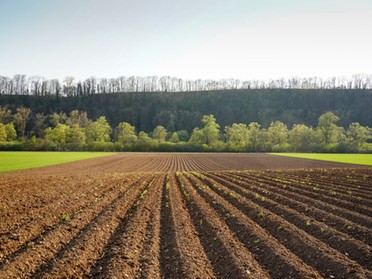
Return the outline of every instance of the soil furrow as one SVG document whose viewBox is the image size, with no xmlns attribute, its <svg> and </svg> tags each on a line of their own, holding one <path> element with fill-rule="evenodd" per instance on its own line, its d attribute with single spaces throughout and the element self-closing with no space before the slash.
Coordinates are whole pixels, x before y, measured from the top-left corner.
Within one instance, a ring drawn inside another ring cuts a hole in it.
<svg viewBox="0 0 372 279">
<path fill-rule="evenodd" d="M 139 271 L 140 267 L 139 257 L 145 243 L 146 237 L 146 230 L 151 213 L 155 205 L 161 184 L 159 183 L 160 177 L 155 177 L 148 183 L 146 183 L 146 187 L 139 189 L 136 199 L 132 200 L 131 203 L 122 214 L 113 234 L 106 240 L 106 245 L 102 250 L 100 259 L 96 261 L 92 269 L 89 277 L 98 278 L 134 278 Z"/>
<path fill-rule="evenodd" d="M 101 198 L 123 182 L 119 181 L 107 181 L 105 182 L 110 185 L 108 187 L 101 182 L 99 187 L 76 187 L 84 189 L 78 195 L 74 195 L 74 198 L 70 197 L 64 197 L 61 201 L 52 197 L 50 207 L 40 209 L 38 212 L 32 211 L 28 213 L 30 216 L 28 221 L 23 223 L 16 228 L 5 235 L 1 239 L 1 246 L 3 251 L 0 255 L 0 259 L 3 258 L 0 264 L 10 255 L 22 249 L 27 243 L 36 239 L 41 235 L 56 229 L 61 225 L 61 218 L 68 215 L 70 218 L 76 214 L 76 212 L 80 212 L 94 205 Z"/>
<path fill-rule="evenodd" d="M 362 242 L 349 237 L 348 235 L 326 226 L 324 223 L 316 221 L 305 214 L 305 212 L 299 212 L 288 207 L 286 203 L 275 202 L 271 197 L 254 196 L 258 194 L 241 187 L 227 180 L 220 178 L 208 173 L 206 176 L 211 179 L 231 189 L 243 197 L 250 199 L 251 201 L 283 218 L 297 227 L 346 255 L 351 259 L 354 260 L 367 269 L 372 268 L 372 255 L 370 246 L 369 246 Z"/>
<path fill-rule="evenodd" d="M 286 189 L 286 195 L 291 198 L 305 202 L 321 210 L 329 212 L 353 222 L 355 222 L 362 226 L 372 223 L 372 219 L 371 218 L 354 211 L 330 204 L 316 198 L 308 196 L 300 191 L 294 191 L 287 186 L 277 183 L 267 183 L 263 180 L 256 176 L 253 179 L 253 176 L 250 172 L 249 174 L 241 172 L 238 172 L 237 175 L 243 178 L 247 183 L 251 183 L 257 186 L 261 186 L 270 187 L 279 189 L 282 188 Z M 366 228 L 368 229 L 368 225 Z"/>
<path fill-rule="evenodd" d="M 324 180 L 313 181 L 313 177 L 311 172 L 302 172 L 303 178 L 288 178 L 287 174 L 284 178 L 282 173 L 277 173 L 275 177 L 271 172 L 265 177 L 270 178 L 274 181 L 278 181 L 280 182 L 285 178 L 285 183 L 291 186 L 301 190 L 307 190 L 311 192 L 314 188 L 314 187 L 318 188 L 317 193 L 327 197 L 331 196 L 337 198 L 339 201 L 357 203 L 356 205 L 363 208 L 372 206 L 372 201 L 369 201 L 371 195 L 362 192 L 358 194 L 358 190 L 353 188 L 352 187 L 353 191 L 350 190 L 350 185 L 347 189 L 348 181 L 343 181 L 343 185 L 345 185 L 345 188 L 337 185 L 337 183 L 333 183 L 328 180 Z M 363 205 L 358 204 L 358 197 L 364 197 Z M 333 170 L 334 176 L 339 173 Z"/>
<path fill-rule="evenodd" d="M 205 253 L 198 237 L 198 234 L 183 203 L 177 182 L 173 173 L 169 178 L 169 184 L 166 185 L 169 193 L 170 204 L 173 224 L 174 224 L 176 242 L 179 251 L 181 262 L 181 273 L 183 278 L 215 278 L 213 272 L 212 267 Z"/>
<path fill-rule="evenodd" d="M 170 187 L 169 178 L 168 175 L 162 190 L 161 213 L 161 220 L 160 243 L 160 270 L 162 278 L 182 278 L 183 275 L 182 270 L 182 261 L 180 251 L 177 240 L 176 231 L 173 215 L 171 210 L 169 192 Z"/>
<path fill-rule="evenodd" d="M 321 185 L 328 190 L 332 189 L 337 188 L 339 192 L 347 196 L 348 195 L 362 196 L 370 198 L 372 197 L 372 194 L 370 190 L 361 188 L 361 185 L 367 186 L 367 184 L 362 182 L 362 180 L 358 180 L 357 182 L 352 182 L 343 179 L 339 180 L 333 180 L 332 178 L 328 178 L 314 177 L 313 173 L 310 177 L 302 178 L 299 176 L 292 174 L 291 176 L 287 176 L 287 179 L 292 182 L 298 183 L 300 181 L 305 181 L 305 183 L 311 187 L 314 185 Z"/>
<path fill-rule="evenodd" d="M 209 204 L 225 221 L 229 228 L 244 245 L 253 255 L 260 265 L 266 269 L 271 278 L 296 278 L 300 277 L 307 278 L 321 278 L 320 274 L 314 269 L 308 266 L 300 259 L 287 249 L 274 238 L 240 211 L 227 203 L 223 198 L 219 196 L 193 177 L 187 175 L 189 181 L 197 191 Z"/>
<path fill-rule="evenodd" d="M 154 279 L 161 278 L 160 267 L 160 237 L 161 215 L 161 202 L 163 193 L 162 190 L 164 182 L 164 178 L 162 175 L 158 182 L 161 186 L 156 186 L 155 198 L 154 205 L 151 211 L 148 224 L 146 229 L 146 233 L 143 248 L 141 252 L 139 261 L 141 267 L 139 272 L 135 278 L 141 278 Z"/>
<path fill-rule="evenodd" d="M 84 235 L 100 218 L 107 219 L 107 216 L 112 216 L 111 218 L 118 216 L 114 214 L 117 207 L 122 206 L 122 201 L 129 197 L 127 193 L 131 187 L 129 187 L 124 187 L 121 193 L 113 197 L 109 197 L 96 205 L 96 206 L 77 214 L 71 221 L 66 221 L 56 229 L 47 233 L 45 236 L 43 235 L 39 242 L 35 242 L 26 249 L 17 255 L 10 261 L 6 262 L 0 269 L 0 278 L 7 278 L 28 277 L 35 272 L 38 274 L 43 272 L 44 268 L 49 269 L 49 265 L 53 263 L 53 258 L 61 252 L 67 250 L 70 246 L 70 242 L 74 243 L 74 239 L 78 239 L 80 234 Z M 139 182 L 134 182 L 132 185 L 134 189 Z M 93 225 L 89 223 L 93 221 Z M 145 178 L 140 178 L 140 181 Z"/>
<path fill-rule="evenodd" d="M 345 200 L 338 199 L 338 195 L 336 191 L 330 191 L 326 193 L 319 193 L 320 189 L 313 191 L 306 189 L 302 185 L 292 184 L 287 188 L 294 192 L 300 193 L 309 197 L 326 202 L 338 207 L 342 208 L 346 208 L 350 210 L 356 211 L 366 216 L 367 217 L 372 216 L 372 209 L 369 208 L 363 205 L 358 202 L 357 198 L 352 202 Z M 266 176 L 261 176 L 259 180 L 272 184 L 281 184 L 274 180 L 276 179 L 271 179 Z M 259 177 L 254 176 L 255 179 Z M 372 223 L 372 218 L 371 221 Z"/>
<path fill-rule="evenodd" d="M 235 237 L 226 224 L 215 211 L 211 208 L 207 202 L 203 200 L 197 192 L 187 183 L 185 179 L 180 178 L 179 183 L 179 188 L 183 194 L 189 214 L 197 231 L 205 252 L 211 262 L 214 273 L 217 277 L 228 278 L 268 278 L 267 273 L 259 265 L 250 253 L 245 249 L 243 244 Z"/>
<path fill-rule="evenodd" d="M 351 236 L 356 239 L 361 241 L 366 244 L 371 245 L 372 243 L 372 230 L 369 230 L 360 225 L 328 212 L 319 209 L 307 203 L 302 202 L 298 199 L 296 200 L 291 198 L 286 195 L 286 191 L 277 187 L 273 189 L 267 186 L 268 185 L 259 187 L 249 184 L 232 173 L 228 175 L 224 173 L 213 173 L 214 177 L 222 178 L 232 182 L 235 186 L 240 188 L 244 196 L 249 197 L 248 190 L 254 191 L 263 197 L 272 199 L 297 211 L 303 213 L 316 220 L 323 223 L 327 226 L 331 227 L 338 231 L 342 232 Z M 251 196 L 254 193 L 250 192 Z M 207 176 L 212 173 L 208 173 Z"/>
<path fill-rule="evenodd" d="M 309 265 L 314 267 L 326 277 L 335 276 L 338 278 L 368 278 L 368 274 L 372 275 L 372 273 L 364 269 L 358 264 L 336 250 L 329 247 L 322 242 L 306 233 L 287 221 L 283 218 L 257 204 L 252 203 L 249 199 L 244 198 L 234 191 L 216 182 L 207 182 L 208 178 L 198 176 L 211 187 L 211 189 L 234 205 L 250 218 L 255 220 L 258 224 L 264 228 L 290 250 Z"/>
</svg>

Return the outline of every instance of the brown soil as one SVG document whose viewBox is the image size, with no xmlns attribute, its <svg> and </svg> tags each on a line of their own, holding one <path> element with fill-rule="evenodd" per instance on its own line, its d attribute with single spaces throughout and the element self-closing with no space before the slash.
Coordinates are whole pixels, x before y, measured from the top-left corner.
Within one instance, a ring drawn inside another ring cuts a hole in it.
<svg viewBox="0 0 372 279">
<path fill-rule="evenodd" d="M 0 278 L 372 278 L 372 168 L 317 161 L 256 154 L 135 154 L 122 154 L 41 168 L 0 174 Z"/>
</svg>

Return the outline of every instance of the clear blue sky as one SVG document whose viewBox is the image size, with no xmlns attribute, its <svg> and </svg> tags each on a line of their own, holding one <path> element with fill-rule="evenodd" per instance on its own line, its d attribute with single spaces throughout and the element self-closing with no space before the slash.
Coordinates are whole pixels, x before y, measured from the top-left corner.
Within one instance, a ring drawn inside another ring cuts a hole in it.
<svg viewBox="0 0 372 279">
<path fill-rule="evenodd" d="M 102 77 L 161 75 L 169 75 L 185 78 L 218 78 L 263 79 L 297 76 L 317 76 L 350 75 L 356 73 L 372 73 L 372 0 L 177 0 L 0 0 L 0 75 L 12 76 L 17 73 L 44 76 L 48 78 L 62 78 L 69 75 L 82 79 L 91 76 Z"/>
</svg>

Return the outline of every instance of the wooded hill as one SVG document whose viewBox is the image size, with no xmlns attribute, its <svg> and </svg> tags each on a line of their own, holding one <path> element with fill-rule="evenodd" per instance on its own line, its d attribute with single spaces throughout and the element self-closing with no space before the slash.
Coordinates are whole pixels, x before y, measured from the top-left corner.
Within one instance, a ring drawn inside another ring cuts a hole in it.
<svg viewBox="0 0 372 279">
<path fill-rule="evenodd" d="M 68 114 L 73 110 L 86 111 L 90 119 L 96 119 L 101 116 L 105 116 L 112 127 L 116 127 L 121 122 L 129 122 L 139 130 L 150 132 L 158 125 L 162 125 L 169 131 L 186 130 L 190 133 L 194 127 L 202 126 L 201 119 L 203 115 L 213 114 L 222 127 L 236 123 L 246 123 L 257 122 L 261 124 L 263 128 L 267 128 L 272 121 L 281 121 L 290 127 L 294 124 L 301 123 L 316 127 L 319 116 L 324 113 L 330 111 L 336 114 L 340 119 L 338 125 L 346 128 L 351 122 L 358 122 L 364 126 L 372 127 L 372 89 L 240 89 L 236 90 L 205 91 L 191 92 L 147 92 L 98 94 L 86 96 L 63 97 L 49 96 L 17 95 L 0 95 L 0 106 L 6 106 L 14 110 L 18 107 L 22 106 L 32 109 L 32 115 L 28 125 L 32 125 L 32 118 L 38 113 L 50 114 L 54 112 L 64 112 Z"/>
</svg>

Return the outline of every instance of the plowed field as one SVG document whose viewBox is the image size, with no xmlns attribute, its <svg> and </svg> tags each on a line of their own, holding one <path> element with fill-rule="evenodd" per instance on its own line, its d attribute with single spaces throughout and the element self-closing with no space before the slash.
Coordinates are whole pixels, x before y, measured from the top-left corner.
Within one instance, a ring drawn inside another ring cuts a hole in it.
<svg viewBox="0 0 372 279">
<path fill-rule="evenodd" d="M 0 278 L 372 278 L 372 168 L 257 154 L 121 154 L 112 156 L 17 172 L 0 174 Z"/>
</svg>

